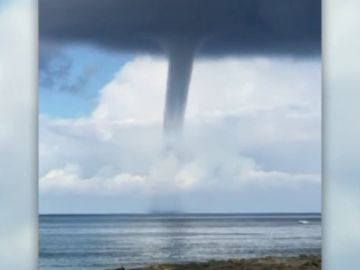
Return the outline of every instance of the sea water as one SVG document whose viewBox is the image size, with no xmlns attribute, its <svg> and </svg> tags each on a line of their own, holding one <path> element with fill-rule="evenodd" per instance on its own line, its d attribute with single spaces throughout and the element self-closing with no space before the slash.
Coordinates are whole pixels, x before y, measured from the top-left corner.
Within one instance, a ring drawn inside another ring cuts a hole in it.
<svg viewBox="0 0 360 270">
<path fill-rule="evenodd" d="M 290 256 L 302 254 L 321 255 L 321 214 L 122 214 L 120 215 L 40 215 L 39 220 L 40 245 L 39 258 L 39 269 L 46 270 L 78 270 L 113 269 L 121 265 L 127 268 L 139 267 L 159 263 L 181 263 L 185 262 L 257 257 L 270 255 L 279 256 Z"/>
</svg>

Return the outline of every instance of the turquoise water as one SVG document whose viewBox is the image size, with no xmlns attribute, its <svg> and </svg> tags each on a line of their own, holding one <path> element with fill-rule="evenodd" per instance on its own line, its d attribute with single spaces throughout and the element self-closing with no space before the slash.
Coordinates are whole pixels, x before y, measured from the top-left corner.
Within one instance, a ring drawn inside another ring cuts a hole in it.
<svg viewBox="0 0 360 270">
<path fill-rule="evenodd" d="M 40 226 L 40 270 L 56 270 L 83 270 L 112 269 L 117 266 L 122 265 L 128 268 L 143 266 L 156 263 L 173 262 L 206 261 L 212 259 L 244 258 L 270 255 L 289 256 L 301 254 L 321 254 L 321 218 L 320 214 L 201 214 L 181 214 L 161 215 L 146 214 L 142 215 L 41 215 L 39 220 Z"/>
</svg>

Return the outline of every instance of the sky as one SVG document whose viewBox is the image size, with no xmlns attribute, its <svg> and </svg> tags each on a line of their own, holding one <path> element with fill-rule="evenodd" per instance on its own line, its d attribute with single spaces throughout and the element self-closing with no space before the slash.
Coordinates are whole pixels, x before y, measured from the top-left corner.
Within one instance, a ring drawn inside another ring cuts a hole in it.
<svg viewBox="0 0 360 270">
<path fill-rule="evenodd" d="M 75 93 L 43 88 L 40 91 L 39 142 L 40 180 L 40 212 L 144 212 L 157 210 L 195 212 L 257 212 L 320 211 L 321 203 L 321 65 L 318 59 L 301 60 L 289 58 L 280 59 L 259 57 L 245 58 L 230 57 L 221 59 L 195 61 L 186 115 L 183 139 L 174 151 L 166 151 L 162 130 L 162 125 L 167 69 L 166 58 L 147 55 L 134 56 L 125 62 L 120 54 L 112 67 L 106 66 L 113 76 L 93 76 L 89 81 L 86 88 Z M 85 58 L 73 54 L 73 62 L 85 66 Z M 101 52 L 96 52 L 91 59 L 103 57 Z"/>
<path fill-rule="evenodd" d="M 81 30 L 84 23 L 93 23 L 91 7 L 97 3 L 92 1 L 79 18 L 69 13 L 70 20 L 62 20 L 62 6 L 51 7 L 51 2 L 40 2 L 40 84 L 39 137 L 39 213 L 138 213 L 158 211 L 179 212 L 321 212 L 321 63 L 318 48 L 320 38 L 316 20 L 309 26 L 303 9 L 289 10 L 298 16 L 298 29 L 304 43 L 299 43 L 300 35 L 277 23 L 271 14 L 278 11 L 260 3 L 255 7 L 245 1 L 245 7 L 254 12 L 255 20 L 248 20 L 249 28 L 254 29 L 253 36 L 244 35 L 244 46 L 239 43 L 236 36 L 243 32 L 230 28 L 234 20 L 225 21 L 226 33 L 217 30 L 212 33 L 211 41 L 202 46 L 194 60 L 186 110 L 183 135 L 169 148 L 164 137 L 162 125 L 166 93 L 168 58 L 154 49 L 153 44 L 125 38 L 117 39 L 116 30 L 121 37 L 128 37 L 122 26 L 102 32 L 102 27 L 109 24 L 110 13 L 95 24 L 93 31 Z M 139 24 L 137 30 L 142 33 L 150 32 L 172 42 L 177 33 L 182 37 L 179 43 L 193 43 L 193 33 L 179 18 L 162 28 L 165 21 L 153 22 L 151 15 L 146 16 L 146 7 L 143 18 L 150 21 L 150 27 Z M 281 46 L 265 33 L 263 26 L 256 20 L 266 20 L 268 29 L 283 36 Z M 209 29 L 195 22 L 194 33 L 198 36 L 210 36 Z M 128 16 L 119 20 L 126 25 L 137 25 L 139 20 Z M 202 19 L 213 25 L 213 9 L 209 8 Z M 292 24 L 292 17 L 280 18 Z M 56 9 L 56 17 L 50 16 Z M 137 50 L 127 49 L 133 45 Z M 110 19 L 110 23 L 121 23 Z M 227 15 L 226 10 L 219 17 Z M 249 32 L 245 27 L 243 33 Z"/>
</svg>

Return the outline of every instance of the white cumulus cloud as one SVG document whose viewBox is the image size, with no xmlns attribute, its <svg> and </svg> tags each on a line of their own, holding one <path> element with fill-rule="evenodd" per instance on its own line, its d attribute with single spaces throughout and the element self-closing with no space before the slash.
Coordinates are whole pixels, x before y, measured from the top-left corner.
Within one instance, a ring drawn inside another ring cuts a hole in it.
<svg viewBox="0 0 360 270">
<path fill-rule="evenodd" d="M 303 60 L 264 58 L 245 59 L 237 58 L 198 60 L 195 64 L 189 96 L 184 136 L 173 149 L 167 149 L 162 132 L 162 122 L 165 96 L 167 65 L 165 59 L 142 55 L 126 63 L 99 92 L 99 102 L 89 117 L 72 119 L 53 119 L 45 115 L 40 116 L 40 194 L 65 193 L 114 195 L 135 193 L 138 198 L 152 194 L 179 194 L 193 192 L 213 192 L 217 190 L 224 194 L 247 187 L 282 187 L 289 190 L 308 185 L 320 189 L 320 146 L 321 120 L 320 65 L 317 60 Z"/>
</svg>

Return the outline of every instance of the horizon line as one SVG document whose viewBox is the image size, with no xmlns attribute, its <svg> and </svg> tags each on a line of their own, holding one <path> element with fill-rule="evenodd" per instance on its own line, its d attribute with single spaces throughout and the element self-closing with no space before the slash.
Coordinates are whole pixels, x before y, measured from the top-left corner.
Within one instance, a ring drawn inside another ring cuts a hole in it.
<svg viewBox="0 0 360 270">
<path fill-rule="evenodd" d="M 276 214 L 280 215 L 293 214 L 316 214 L 320 215 L 322 214 L 321 210 L 320 212 L 316 211 L 313 211 L 309 212 L 120 212 L 116 213 L 114 212 L 104 213 L 100 212 L 96 213 L 38 213 L 38 216 L 53 215 L 257 215 Z"/>
</svg>

